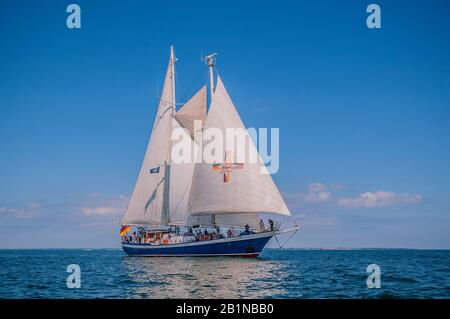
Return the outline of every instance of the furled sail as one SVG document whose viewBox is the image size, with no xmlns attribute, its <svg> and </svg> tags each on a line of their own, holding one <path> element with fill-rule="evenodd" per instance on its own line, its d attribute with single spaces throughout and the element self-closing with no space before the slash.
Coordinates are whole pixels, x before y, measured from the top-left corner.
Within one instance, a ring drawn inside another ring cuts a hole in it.
<svg viewBox="0 0 450 319">
<path fill-rule="evenodd" d="M 190 215 L 208 215 L 215 214 L 217 219 L 219 214 L 228 215 L 232 214 L 253 213 L 272 213 L 284 215 L 291 215 L 270 174 L 261 174 L 268 171 L 258 154 L 256 162 L 251 163 L 247 162 L 228 173 L 228 177 L 214 169 L 215 165 L 203 162 L 197 163 L 195 167 L 189 200 Z M 245 129 L 242 121 L 219 76 L 217 84 L 206 120 L 204 128 L 204 132 L 211 128 L 219 129 L 225 137 L 226 128 L 235 128 Z M 251 139 L 247 139 L 246 156 L 252 152 L 256 152 L 255 146 Z M 234 150 L 229 148 L 228 143 L 223 143 L 223 154 L 229 154 Z M 225 157 L 222 163 L 228 162 Z M 221 163 L 216 163 L 219 167 Z"/>
<path fill-rule="evenodd" d="M 167 223 L 169 200 L 169 192 L 170 166 L 168 165 L 170 158 L 170 137 L 172 122 L 172 116 L 175 110 L 175 105 L 174 86 L 173 75 L 174 59 L 173 50 L 171 50 L 171 56 L 165 79 L 156 117 L 153 126 L 150 138 L 142 165 L 125 215 L 121 223 L 130 225 L 151 224 L 155 225 Z"/>
</svg>

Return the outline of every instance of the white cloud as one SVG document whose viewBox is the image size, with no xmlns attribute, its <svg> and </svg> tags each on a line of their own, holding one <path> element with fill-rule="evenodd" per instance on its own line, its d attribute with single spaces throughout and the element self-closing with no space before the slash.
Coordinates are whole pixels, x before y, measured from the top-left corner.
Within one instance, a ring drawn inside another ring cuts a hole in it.
<svg viewBox="0 0 450 319">
<path fill-rule="evenodd" d="M 343 207 L 352 208 L 363 207 L 367 208 L 382 207 L 388 207 L 396 205 L 400 205 L 417 204 L 421 203 L 423 199 L 421 194 L 412 194 L 398 193 L 382 191 L 378 191 L 376 192 L 369 192 L 361 193 L 359 196 L 351 198 L 350 197 L 338 199 L 338 205 Z"/>
<path fill-rule="evenodd" d="M 303 207 L 307 204 L 313 205 L 326 203 L 348 208 L 354 208 L 361 207 L 365 208 L 382 207 L 389 207 L 397 205 L 409 205 L 420 204 L 423 200 L 422 195 L 418 194 L 397 193 L 385 191 L 367 192 L 363 192 L 356 196 L 339 196 L 339 192 L 346 187 L 342 184 L 326 184 L 318 182 L 314 182 L 307 186 L 308 191 L 302 192 L 288 193 L 284 195 L 288 201 L 289 205 L 300 207 Z"/>
<path fill-rule="evenodd" d="M 83 215 L 91 217 L 92 216 L 119 216 L 124 214 L 128 202 L 128 198 L 122 195 L 116 196 L 109 198 L 104 198 L 96 193 L 96 196 L 89 196 L 89 201 L 80 207 L 81 211 Z"/>
<path fill-rule="evenodd" d="M 327 189 L 327 185 L 320 183 L 312 183 L 308 185 L 308 192 L 301 192 L 291 193 L 285 194 L 286 198 L 290 199 L 294 202 L 307 203 L 313 204 L 326 202 L 331 199 L 331 193 L 325 190 Z"/>
<path fill-rule="evenodd" d="M 19 219 L 27 219 L 35 217 L 39 212 L 42 206 L 40 203 L 36 202 L 32 202 L 30 203 L 24 207 L 0 207 L 0 216 L 7 217 L 11 217 Z"/>
<path fill-rule="evenodd" d="M 98 215 L 114 215 L 119 213 L 123 213 L 123 211 L 117 207 L 111 206 L 103 206 L 99 207 L 83 207 L 82 210 L 83 214 L 87 216 Z"/>
<path fill-rule="evenodd" d="M 318 203 L 325 202 L 329 201 L 331 197 L 331 193 L 329 192 L 325 192 L 322 191 L 318 192 L 310 192 L 306 194 L 304 194 L 303 199 L 304 202 L 309 203 Z"/>
<path fill-rule="evenodd" d="M 317 182 L 316 182 L 308 185 L 308 190 L 311 192 L 318 192 L 323 191 L 327 189 L 327 185 Z"/>
</svg>

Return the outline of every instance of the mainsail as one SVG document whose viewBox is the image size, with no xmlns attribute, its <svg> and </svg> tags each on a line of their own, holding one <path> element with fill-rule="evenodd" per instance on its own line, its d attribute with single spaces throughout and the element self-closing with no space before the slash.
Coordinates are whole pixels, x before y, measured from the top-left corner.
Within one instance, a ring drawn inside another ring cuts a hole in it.
<svg viewBox="0 0 450 319">
<path fill-rule="evenodd" d="M 221 214 L 227 215 L 249 213 L 256 215 L 256 213 L 272 213 L 284 215 L 291 215 L 280 193 L 258 154 L 257 161 L 250 163 L 244 163 L 241 169 L 237 169 L 231 172 L 232 177 L 229 182 L 224 182 L 222 175 L 213 170 L 213 165 L 204 162 L 196 164 L 194 173 L 189 201 L 191 215 L 209 215 L 213 214 L 217 216 Z M 220 130 L 225 137 L 227 128 L 246 129 L 231 99 L 219 76 L 203 131 L 213 128 Z M 248 138 L 246 153 L 256 152 L 255 144 Z M 228 154 L 234 150 L 229 148 L 228 143 L 223 143 L 223 154 Z"/>
<path fill-rule="evenodd" d="M 135 187 L 133 192 L 125 215 L 121 223 L 131 225 L 147 224 L 156 225 L 167 223 L 169 213 L 168 209 L 170 200 L 168 190 L 170 174 L 170 136 L 172 128 L 172 116 L 175 110 L 174 69 L 175 57 L 171 48 L 171 55 L 158 108 L 151 135 Z"/>
</svg>

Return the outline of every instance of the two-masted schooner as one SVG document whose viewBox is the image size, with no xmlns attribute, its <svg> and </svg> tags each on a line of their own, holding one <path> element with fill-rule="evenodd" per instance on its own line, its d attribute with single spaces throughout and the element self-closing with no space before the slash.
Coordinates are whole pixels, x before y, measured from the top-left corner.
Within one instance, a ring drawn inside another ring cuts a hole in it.
<svg viewBox="0 0 450 319">
<path fill-rule="evenodd" d="M 269 173 L 263 171 L 266 167 L 258 155 L 256 163 L 235 163 L 226 142 L 221 150 L 225 155 L 223 161 L 212 163 L 196 160 L 180 163 L 172 160 L 173 132 L 180 129 L 192 140 L 195 147 L 194 153 L 203 151 L 197 142 L 210 127 L 224 132 L 229 128 L 246 129 L 220 77 L 214 78 L 215 54 L 206 57 L 210 77 L 209 83 L 202 87 L 190 100 L 177 110 L 175 95 L 175 58 L 172 46 L 164 84 L 150 138 L 145 155 L 126 213 L 121 222 L 122 248 L 128 255 L 137 256 L 236 256 L 257 257 L 270 239 L 277 234 L 299 230 L 297 226 L 282 230 L 280 223 L 272 220 L 272 214 L 290 216 L 290 212 Z M 209 85 L 210 105 L 207 113 L 207 89 Z M 254 143 L 250 139 L 248 149 L 256 150 Z"/>
</svg>

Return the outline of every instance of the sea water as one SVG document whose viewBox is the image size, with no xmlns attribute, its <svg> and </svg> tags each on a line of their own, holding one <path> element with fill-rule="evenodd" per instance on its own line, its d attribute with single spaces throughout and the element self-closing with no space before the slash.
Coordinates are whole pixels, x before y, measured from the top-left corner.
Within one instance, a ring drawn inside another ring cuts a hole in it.
<svg viewBox="0 0 450 319">
<path fill-rule="evenodd" d="M 450 251 L 440 250 L 321 250 L 265 249 L 260 258 L 254 259 L 231 257 L 128 257 L 119 249 L 63 249 L 59 250 L 0 250 L 0 298 L 450 298 Z M 369 289 L 367 285 L 367 266 L 374 263 L 380 267 L 380 288 Z M 67 271 L 67 267 L 74 264 L 79 266 L 80 288 L 68 288 L 67 279 L 72 273 Z"/>
</svg>

